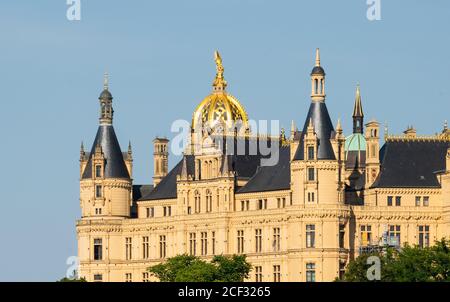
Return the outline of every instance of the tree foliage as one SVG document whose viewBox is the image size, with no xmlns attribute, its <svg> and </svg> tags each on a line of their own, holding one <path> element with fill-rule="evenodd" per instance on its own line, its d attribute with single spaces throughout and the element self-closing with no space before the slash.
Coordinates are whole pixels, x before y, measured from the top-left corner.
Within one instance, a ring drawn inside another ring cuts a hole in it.
<svg viewBox="0 0 450 302">
<path fill-rule="evenodd" d="M 367 271 L 372 264 L 367 264 L 367 259 L 371 256 L 375 256 L 379 257 L 381 266 L 381 282 L 422 282 L 445 281 L 450 281 L 450 240 L 441 239 L 443 240 L 436 242 L 434 246 L 425 248 L 421 248 L 416 246 L 405 245 L 402 249 L 398 250 L 387 248 L 383 253 L 362 254 L 348 265 L 342 281 L 357 282 L 367 282 Z"/>
<path fill-rule="evenodd" d="M 241 282 L 246 278 L 248 278 L 251 266 L 246 260 L 246 255 L 234 255 L 230 257 L 222 256 L 215 256 L 210 263 L 197 257 L 184 254 L 169 258 L 166 262 L 153 266 L 148 269 L 151 274 L 156 277 L 162 282 Z"/>
</svg>

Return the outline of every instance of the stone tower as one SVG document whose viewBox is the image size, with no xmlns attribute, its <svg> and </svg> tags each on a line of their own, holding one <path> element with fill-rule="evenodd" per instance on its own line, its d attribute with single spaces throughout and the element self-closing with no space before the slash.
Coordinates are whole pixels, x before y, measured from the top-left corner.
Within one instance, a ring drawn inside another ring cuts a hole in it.
<svg viewBox="0 0 450 302">
<path fill-rule="evenodd" d="M 167 175 L 168 171 L 168 146 L 169 140 L 165 138 L 158 138 L 158 137 L 153 140 L 154 147 L 154 151 L 153 155 L 154 163 L 153 186 L 157 186 L 163 178 Z"/>
<path fill-rule="evenodd" d="M 108 79 L 106 74 L 104 88 L 99 98 L 100 104 L 100 110 L 99 127 L 90 152 L 88 153 L 84 152 L 83 145 L 80 156 L 80 204 L 82 212 L 82 219 L 97 219 L 129 217 L 130 213 L 131 199 L 131 191 L 132 183 L 130 174 L 132 165 L 131 146 L 127 153 L 122 153 L 113 126 L 113 119 L 112 96 L 108 88 Z"/>
<path fill-rule="evenodd" d="M 373 184 L 377 177 L 379 173 L 380 169 L 379 146 L 379 123 L 374 120 L 366 124 L 365 138 L 366 140 L 366 172 L 365 170 L 366 175 L 365 186 L 368 189 Z"/>
</svg>

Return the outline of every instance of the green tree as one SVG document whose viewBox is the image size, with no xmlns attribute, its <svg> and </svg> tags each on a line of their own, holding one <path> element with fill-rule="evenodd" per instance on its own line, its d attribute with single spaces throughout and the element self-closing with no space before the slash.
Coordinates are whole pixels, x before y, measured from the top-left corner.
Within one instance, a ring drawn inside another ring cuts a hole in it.
<svg viewBox="0 0 450 302">
<path fill-rule="evenodd" d="M 423 248 L 416 246 L 405 245 L 402 249 L 398 250 L 387 248 L 383 253 L 362 254 L 348 265 L 342 281 L 355 282 L 365 282 L 369 281 L 366 274 L 371 265 L 367 264 L 368 257 L 373 256 L 379 257 L 381 266 L 381 282 L 421 282 L 444 281 L 450 281 L 450 241 L 443 239 L 431 247 Z"/>
<path fill-rule="evenodd" d="M 166 262 L 153 266 L 148 269 L 151 274 L 156 277 L 162 282 L 241 282 L 246 278 L 248 278 L 251 266 L 246 260 L 246 256 L 242 255 L 234 255 L 230 257 L 222 256 L 215 256 L 210 263 L 197 257 L 184 254 L 167 259 Z"/>
</svg>

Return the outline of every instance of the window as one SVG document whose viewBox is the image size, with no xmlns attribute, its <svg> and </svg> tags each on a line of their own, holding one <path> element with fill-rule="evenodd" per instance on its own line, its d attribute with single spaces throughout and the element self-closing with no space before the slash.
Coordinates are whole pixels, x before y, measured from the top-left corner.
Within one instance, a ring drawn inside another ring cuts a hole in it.
<svg viewBox="0 0 450 302">
<path fill-rule="evenodd" d="M 146 216 L 147 218 L 154 217 L 154 209 L 153 207 L 149 207 L 147 208 L 146 209 Z"/>
<path fill-rule="evenodd" d="M 307 263 L 306 266 L 306 282 L 315 282 L 316 280 L 315 263 Z"/>
<path fill-rule="evenodd" d="M 130 273 L 126 273 L 125 276 L 125 282 L 132 282 L 132 274 Z"/>
<path fill-rule="evenodd" d="M 393 196 L 388 196 L 387 199 L 387 206 L 392 206 L 393 204 Z"/>
<path fill-rule="evenodd" d="M 279 198 L 277 198 L 277 208 L 281 208 L 281 199 Z"/>
<path fill-rule="evenodd" d="M 95 208 L 95 214 L 97 215 L 101 215 L 102 213 L 102 209 L 100 208 Z"/>
<path fill-rule="evenodd" d="M 282 207 L 285 208 L 286 206 L 286 198 L 282 198 Z"/>
<path fill-rule="evenodd" d="M 339 228 L 339 247 L 341 248 L 345 248 L 345 225 L 340 225 Z"/>
<path fill-rule="evenodd" d="M 313 168 L 308 168 L 308 181 L 314 181 L 315 179 L 315 169 Z"/>
<path fill-rule="evenodd" d="M 310 224 L 306 225 L 306 247 L 309 248 L 314 248 L 315 246 L 315 225 L 313 224 Z"/>
<path fill-rule="evenodd" d="M 314 202 L 315 200 L 315 193 L 313 192 L 308 192 L 308 202 Z"/>
<path fill-rule="evenodd" d="M 429 206 L 429 197 L 428 196 L 424 196 L 423 199 L 423 206 Z"/>
<path fill-rule="evenodd" d="M 280 251 L 280 228 L 274 228 L 273 231 L 273 251 Z"/>
<path fill-rule="evenodd" d="M 142 281 L 145 282 L 149 282 L 149 273 L 147 272 L 143 272 L 142 275 Z"/>
<path fill-rule="evenodd" d="M 258 200 L 258 210 L 264 209 L 263 208 L 263 200 Z"/>
<path fill-rule="evenodd" d="M 244 253 L 244 231 L 242 230 L 238 230 L 237 233 L 237 253 L 240 254 Z"/>
<path fill-rule="evenodd" d="M 395 201 L 395 205 L 397 206 L 401 206 L 401 196 L 396 196 Z"/>
<path fill-rule="evenodd" d="M 207 190 L 206 195 L 206 212 L 212 212 L 212 195 L 211 191 Z"/>
<path fill-rule="evenodd" d="M 421 204 L 421 197 L 420 196 L 416 196 L 415 199 L 415 206 L 420 206 Z"/>
<path fill-rule="evenodd" d="M 372 240 L 372 238 L 371 225 L 362 225 L 360 226 L 361 236 L 361 245 L 364 246 L 371 244 Z"/>
<path fill-rule="evenodd" d="M 160 235 L 160 258 L 165 258 L 166 256 L 166 236 L 164 235 Z"/>
<path fill-rule="evenodd" d="M 281 280 L 281 269 L 280 265 L 274 265 L 273 268 L 273 282 L 280 282 Z"/>
<path fill-rule="evenodd" d="M 246 210 L 248 211 L 250 208 L 250 201 L 248 200 L 246 200 Z"/>
<path fill-rule="evenodd" d="M 314 154 L 315 156 L 314 152 L 315 154 L 314 150 L 314 146 L 309 146 L 308 149 L 308 160 L 314 160 L 315 157 Z"/>
<path fill-rule="evenodd" d="M 132 259 L 132 238 L 130 237 L 126 237 L 125 239 L 126 243 L 125 241 L 126 251 L 126 260 L 128 260 Z"/>
<path fill-rule="evenodd" d="M 255 269 L 255 282 L 263 282 L 262 275 L 262 266 L 256 266 Z"/>
<path fill-rule="evenodd" d="M 94 239 L 94 260 L 102 260 L 102 239 L 98 238 L 96 239 Z"/>
<path fill-rule="evenodd" d="M 96 178 L 100 178 L 102 173 L 101 172 L 101 165 L 96 165 L 95 168 L 95 174 Z"/>
<path fill-rule="evenodd" d="M 256 253 L 260 253 L 262 250 L 262 230 L 260 229 L 256 229 L 255 232 L 255 251 Z"/>
<path fill-rule="evenodd" d="M 93 278 L 94 282 L 102 282 L 103 278 L 102 279 L 102 274 L 94 274 Z"/>
<path fill-rule="evenodd" d="M 430 227 L 427 225 L 423 225 L 418 227 L 419 234 L 419 238 L 418 243 L 419 247 L 423 248 L 425 247 L 429 247 L 430 239 L 430 232 L 429 234 Z"/>
<path fill-rule="evenodd" d="M 164 206 L 163 209 L 163 216 L 171 216 L 171 206 Z"/>
<path fill-rule="evenodd" d="M 143 238 L 142 236 L 142 240 L 143 244 L 142 242 L 143 252 L 143 259 L 148 259 L 149 257 L 149 238 L 148 236 L 144 236 Z"/>
<path fill-rule="evenodd" d="M 102 187 L 101 185 L 97 185 L 95 186 L 96 192 L 95 192 L 96 194 L 96 198 L 101 198 L 102 196 Z"/>
<path fill-rule="evenodd" d="M 390 225 L 389 227 L 388 236 L 389 240 L 389 244 L 396 246 L 400 246 L 400 238 L 401 234 L 400 232 L 401 228 L 400 225 Z"/>
<path fill-rule="evenodd" d="M 215 242 L 215 233 L 214 231 L 210 234 L 212 234 L 211 238 L 212 242 L 212 254 L 215 255 L 215 245 L 216 247 Z"/>
<path fill-rule="evenodd" d="M 194 202 L 195 200 L 195 213 L 200 213 L 201 207 L 201 199 L 200 195 L 198 191 L 195 191 Z"/>
<path fill-rule="evenodd" d="M 207 232 L 202 232 L 201 235 L 201 255 L 207 255 L 208 251 L 208 247 Z"/>
<path fill-rule="evenodd" d="M 245 201 L 241 201 L 241 211 L 244 211 L 245 209 Z"/>
<path fill-rule="evenodd" d="M 192 210 L 191 206 L 188 206 L 187 209 L 187 214 L 190 215 L 192 214 Z"/>
<path fill-rule="evenodd" d="M 190 251 L 189 249 L 190 255 L 194 255 L 195 257 L 196 253 L 196 233 L 190 233 L 189 235 Z"/>
</svg>

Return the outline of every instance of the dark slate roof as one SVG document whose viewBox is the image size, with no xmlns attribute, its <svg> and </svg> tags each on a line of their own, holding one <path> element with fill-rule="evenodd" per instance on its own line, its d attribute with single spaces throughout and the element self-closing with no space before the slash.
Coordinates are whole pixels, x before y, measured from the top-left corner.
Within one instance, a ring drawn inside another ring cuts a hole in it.
<svg viewBox="0 0 450 302">
<path fill-rule="evenodd" d="M 153 185 L 133 185 L 133 201 L 137 201 L 138 200 L 143 196 L 144 196 L 149 193 L 153 190 Z"/>
<path fill-rule="evenodd" d="M 113 99 L 112 94 L 108 91 L 110 90 L 104 89 L 101 94 L 100 93 L 99 99 L 106 99 L 111 100 Z"/>
<path fill-rule="evenodd" d="M 227 156 L 230 169 L 235 172 L 236 178 L 249 179 L 255 175 L 261 163 L 261 159 L 269 156 L 262 155 L 261 144 L 266 144 L 268 149 L 272 144 L 271 141 L 264 137 L 259 139 L 248 138 L 237 141 L 232 138 L 227 138 L 233 141 L 222 142 L 220 146 L 222 147 L 226 145 L 230 150 L 228 153 L 234 153 Z M 177 175 L 181 174 L 183 160 L 179 160 L 181 161 L 169 172 L 167 176 L 163 178 L 159 184 L 150 192 L 139 199 L 141 200 L 173 199 L 177 197 L 177 190 L 176 185 L 177 179 Z M 194 155 L 187 155 L 187 171 L 189 175 L 194 175 Z M 254 150 L 252 146 L 256 147 Z"/>
<path fill-rule="evenodd" d="M 331 143 L 330 139 L 334 136 L 334 128 L 332 123 L 325 102 L 312 102 L 310 106 L 308 114 L 306 118 L 299 146 L 294 157 L 295 160 L 303 160 L 304 154 L 304 137 L 311 118 L 314 126 L 314 127 L 318 140 L 318 159 L 329 159 L 334 160 L 335 158 L 334 152 Z"/>
<path fill-rule="evenodd" d="M 82 179 L 87 179 L 92 177 L 92 156 L 94 155 L 96 146 L 100 145 L 105 158 L 104 178 L 124 178 L 129 179 L 130 177 L 124 161 L 123 157 L 114 129 L 112 125 L 100 125 L 97 132 L 90 154 L 88 162 L 82 176 Z"/>
<path fill-rule="evenodd" d="M 320 66 L 316 66 L 312 69 L 311 74 L 312 75 L 317 74 L 321 75 L 325 75 L 325 73 L 324 69 Z"/>
<path fill-rule="evenodd" d="M 349 151 L 346 153 L 347 157 L 345 163 L 346 170 L 347 169 L 351 169 L 361 167 L 361 168 L 365 167 L 366 157 L 366 151 Z"/>
<path fill-rule="evenodd" d="M 259 167 L 255 175 L 249 180 L 247 184 L 237 191 L 237 193 L 246 193 L 266 191 L 273 191 L 290 189 L 290 146 L 284 146 L 280 148 L 279 156 L 279 160 L 277 164 L 273 166 L 265 166 Z"/>
<path fill-rule="evenodd" d="M 173 199 L 177 197 L 177 188 L 176 184 L 177 180 L 177 176 L 181 173 L 183 161 L 182 159 L 168 174 L 167 176 L 162 179 L 160 183 L 149 192 L 142 196 L 139 200 L 148 200 L 169 199 Z M 194 156 L 190 155 L 186 156 L 187 167 L 187 171 L 189 175 L 194 175 Z"/>
<path fill-rule="evenodd" d="M 447 150 L 450 146 L 449 142 L 433 140 L 427 141 L 421 141 L 405 140 L 403 141 L 387 141 L 380 151 L 381 168 L 379 176 L 372 186 L 380 188 L 394 188 L 398 187 L 411 188 L 439 188 L 440 185 L 436 176 L 436 172 L 443 171 L 445 168 L 446 154 Z"/>
</svg>

